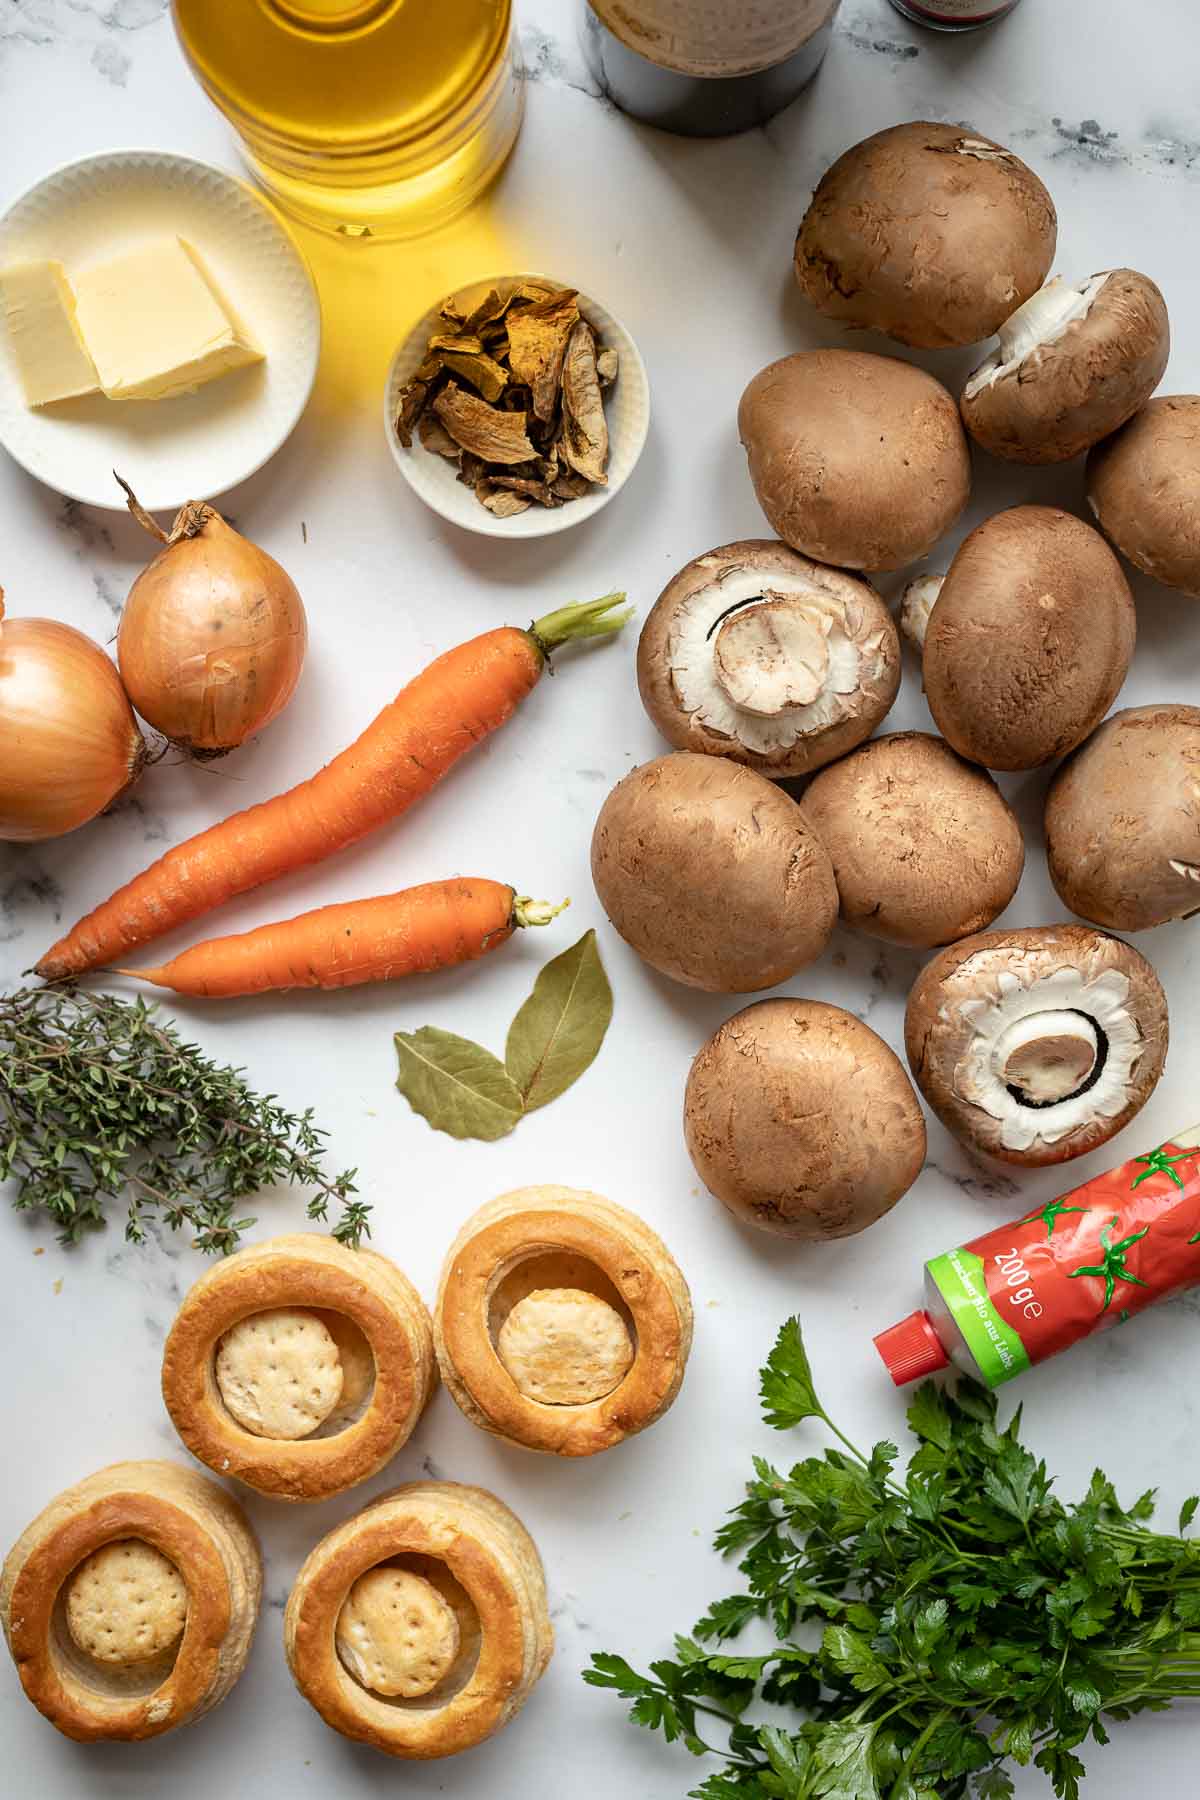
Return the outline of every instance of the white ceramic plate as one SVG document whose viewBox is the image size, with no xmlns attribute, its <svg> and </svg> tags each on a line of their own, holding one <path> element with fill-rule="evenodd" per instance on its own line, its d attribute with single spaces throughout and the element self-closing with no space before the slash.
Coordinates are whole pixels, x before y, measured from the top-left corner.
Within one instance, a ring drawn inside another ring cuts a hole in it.
<svg viewBox="0 0 1200 1800">
<path fill-rule="evenodd" d="M 319 300 L 305 261 L 276 215 L 246 185 L 219 169 L 183 156 L 144 151 L 105 153 L 66 165 L 46 177 L 14 204 L 0 221 L 0 265 L 25 258 L 57 258 L 70 271 L 160 236 L 182 235 L 199 251 L 226 296 L 266 354 L 265 362 L 213 381 L 191 394 L 159 401 L 112 401 L 97 395 L 36 410 L 26 406 L 10 345 L 0 317 L 0 443 L 31 474 L 66 496 L 100 507 L 122 509 L 125 501 L 111 474 L 116 467 L 150 510 L 171 510 L 190 498 L 211 498 L 250 476 L 283 444 L 304 411 L 316 375 L 321 333 Z"/>
<path fill-rule="evenodd" d="M 456 525 L 483 535 L 508 538 L 533 538 L 561 532 L 591 517 L 612 499 L 631 474 L 646 442 L 650 413 L 649 384 L 646 369 L 633 337 L 617 318 L 596 300 L 579 292 L 578 307 L 598 333 L 602 346 L 618 350 L 619 368 L 616 381 L 605 397 L 605 412 L 611 441 L 607 485 L 593 487 L 583 496 L 552 510 L 536 505 L 505 520 L 493 516 L 457 478 L 456 465 L 425 449 L 416 438 L 408 451 L 400 443 L 394 428 L 400 390 L 422 362 L 430 335 L 444 327 L 439 312 L 442 299 L 413 326 L 393 357 L 384 394 L 384 429 L 391 453 L 412 490 L 433 510 Z M 523 281 L 539 281 L 556 288 L 574 285 L 539 272 L 518 272 L 478 280 L 447 295 L 467 312 L 493 286 L 504 297 Z"/>
</svg>

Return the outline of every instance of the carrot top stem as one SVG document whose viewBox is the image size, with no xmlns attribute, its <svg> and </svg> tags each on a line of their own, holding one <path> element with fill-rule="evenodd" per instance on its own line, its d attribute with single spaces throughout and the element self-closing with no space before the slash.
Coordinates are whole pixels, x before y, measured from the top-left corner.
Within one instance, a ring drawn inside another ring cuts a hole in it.
<svg viewBox="0 0 1200 1800">
<path fill-rule="evenodd" d="M 529 628 L 528 634 L 544 657 L 548 659 L 554 650 L 568 642 L 611 635 L 619 632 L 633 615 L 633 607 L 624 605 L 626 598 L 624 591 L 615 591 L 593 601 L 573 604 L 555 610 L 534 622 Z"/>
<path fill-rule="evenodd" d="M 512 907 L 512 921 L 515 928 L 538 927 L 548 925 L 572 904 L 569 898 L 557 905 L 545 901 L 535 900 L 527 896 L 514 896 Z"/>
</svg>

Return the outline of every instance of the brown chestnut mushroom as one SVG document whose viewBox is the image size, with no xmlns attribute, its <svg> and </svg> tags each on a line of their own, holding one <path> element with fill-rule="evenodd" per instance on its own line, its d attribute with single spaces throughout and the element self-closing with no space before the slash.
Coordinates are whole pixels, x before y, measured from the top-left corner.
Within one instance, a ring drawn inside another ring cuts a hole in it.
<svg viewBox="0 0 1200 1800">
<path fill-rule="evenodd" d="M 909 1066 L 925 1098 L 947 1129 L 968 1147 L 1011 1163 L 1032 1167 L 1060 1163 L 1090 1152 L 1117 1134 L 1143 1107 L 1162 1073 L 1168 1044 L 1167 1000 L 1153 968 L 1132 946 L 1089 927 L 1070 924 L 986 932 L 945 949 L 923 969 L 910 994 L 904 1022 Z"/>
<path fill-rule="evenodd" d="M 850 1013 L 821 1002 L 783 997 L 752 1004 L 724 1023 L 695 1056 L 687 1082 L 684 1113 L 685 1139 L 695 1169 L 707 1188 L 742 1222 L 804 1243 L 825 1241 L 859 1233 L 890 1210 L 914 1182 L 925 1160 L 926 1132 L 919 1102 L 898 1058 L 877 1034 Z"/>
<path fill-rule="evenodd" d="M 1090 451 L 1086 469 L 1088 502 L 1107 538 L 1139 569 L 1164 585 L 1200 599 L 1200 517 L 1195 500 L 1200 488 L 1200 395 L 1172 395 L 1153 398 L 1118 431 Z"/>
<path fill-rule="evenodd" d="M 645 962 L 679 982 L 714 992 L 750 992 L 776 985 L 822 954 L 837 917 L 837 893 L 829 857 L 792 798 L 757 772 L 721 758 L 678 752 L 633 769 L 614 789 L 603 805 L 593 835 L 591 861 L 595 889 L 613 926 Z"/>
<path fill-rule="evenodd" d="M 732 758 L 775 778 L 796 776 L 826 764 L 868 738 L 889 710 L 901 679 L 898 635 L 886 605 L 865 579 L 806 559 L 776 540 L 748 540 L 719 547 L 692 560 L 670 580 L 645 622 L 638 648 L 638 682 L 643 704 L 660 731 L 679 749 Z"/>
<path fill-rule="evenodd" d="M 1071 911 L 1095 924 L 1119 931 L 1143 930 L 1200 911 L 1200 709 L 1178 703 L 1126 709 L 1104 723 L 1058 770 L 1048 791 L 1045 808 L 1045 833 L 1049 872 L 1058 895 Z"/>
<path fill-rule="evenodd" d="M 968 379 L 959 404 L 968 433 L 994 456 L 1032 466 L 1061 462 L 1083 453 L 1125 423 L 1149 398 L 1164 374 L 1170 350 L 1170 332 L 1165 300 L 1154 282 L 1136 271 L 1124 268 L 1099 273 L 1074 286 L 1057 277 L 1032 296 L 1000 327 L 997 348 Z"/>
<path fill-rule="evenodd" d="M 1134 603 L 1118 560 L 1098 533 L 1078 517 L 1048 506 L 1019 506 L 993 516 L 965 538 L 939 588 L 924 629 L 922 667 L 928 707 L 940 732 L 958 754 L 994 770 L 1030 770 L 1066 754 L 1088 736 L 1110 708 L 1125 678 L 1134 650 L 1136 623 Z M 928 587 L 905 599 L 906 630 L 913 636 Z"/>
<path fill-rule="evenodd" d="M 970 452 L 952 395 L 932 376 L 900 359 L 832 348 L 796 353 L 769 364 L 750 381 L 739 404 L 738 426 L 756 496 L 774 532 L 796 550 L 819 561 L 845 568 L 881 571 L 898 568 L 925 554 L 962 512 L 970 493 Z"/>
<path fill-rule="evenodd" d="M 796 278 L 807 299 L 822 313 L 850 324 L 875 328 L 912 347 L 933 348 L 970 344 L 994 334 L 1010 314 L 1042 286 L 1055 252 L 1057 224 L 1053 201 L 1038 177 L 1012 151 L 960 125 L 915 121 L 882 130 L 844 152 L 821 179 L 799 229 L 794 256 Z"/>
<path fill-rule="evenodd" d="M 987 772 L 959 758 L 940 738 L 918 731 L 878 737 L 816 775 L 803 795 L 803 813 L 829 853 L 839 893 L 841 921 L 866 934 L 908 947 L 932 949 L 987 927 L 1012 899 L 1023 871 L 1024 846 L 1018 822 Z"/>
</svg>

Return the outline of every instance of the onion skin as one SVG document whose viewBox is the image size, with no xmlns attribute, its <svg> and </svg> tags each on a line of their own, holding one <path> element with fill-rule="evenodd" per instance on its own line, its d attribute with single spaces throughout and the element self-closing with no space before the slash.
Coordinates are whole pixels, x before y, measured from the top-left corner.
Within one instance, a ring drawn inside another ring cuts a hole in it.
<svg viewBox="0 0 1200 1800">
<path fill-rule="evenodd" d="M 0 841 L 29 842 L 60 836 L 79 827 L 105 809 L 140 774 L 146 760 L 146 747 L 116 669 L 104 651 L 86 635 L 61 622 L 39 618 L 18 618 L 0 622 Z"/>
<path fill-rule="evenodd" d="M 288 703 L 299 679 L 307 643 L 306 617 L 299 593 L 285 571 L 272 557 L 236 532 L 211 507 L 191 502 L 181 512 L 167 544 L 133 583 L 122 616 L 116 647 L 122 680 L 137 713 L 173 743 L 202 757 L 223 754 L 263 729 Z"/>
</svg>

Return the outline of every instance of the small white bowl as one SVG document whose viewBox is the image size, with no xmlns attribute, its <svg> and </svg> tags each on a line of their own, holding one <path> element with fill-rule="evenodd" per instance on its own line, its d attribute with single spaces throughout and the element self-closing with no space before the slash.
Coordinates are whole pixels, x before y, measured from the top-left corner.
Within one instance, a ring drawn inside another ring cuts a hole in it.
<svg viewBox="0 0 1200 1800">
<path fill-rule="evenodd" d="M 311 393 L 320 353 L 321 317 L 317 294 L 304 258 L 275 212 L 241 180 L 194 159 L 160 151 L 108 152 L 63 165 L 26 192 L 0 219 L 0 265 L 27 259 L 58 259 L 71 269 L 119 253 L 147 239 L 179 235 L 192 242 L 266 354 L 266 361 L 171 399 L 114 401 L 94 396 L 36 410 L 26 405 L 7 333 L 0 318 L 0 444 L 32 475 L 60 493 L 94 506 L 124 512 L 126 501 L 111 473 L 117 467 L 149 511 L 173 511 L 189 498 L 212 498 L 249 477 L 271 457 L 295 428 Z"/>
<path fill-rule="evenodd" d="M 585 495 L 553 509 L 537 505 L 503 520 L 492 515 L 457 477 L 456 465 L 424 448 L 416 437 L 410 450 L 400 444 L 394 425 L 401 390 L 424 358 L 429 337 L 444 327 L 439 308 L 449 299 L 466 312 L 493 287 L 505 297 L 524 281 L 537 281 L 559 289 L 572 285 L 536 271 L 485 278 L 462 287 L 440 300 L 416 322 L 396 352 L 389 371 L 384 398 L 384 430 L 391 453 L 410 487 L 431 509 L 454 524 L 483 535 L 511 538 L 533 538 L 558 533 L 591 517 L 612 499 L 632 473 L 646 441 L 650 417 L 649 384 L 645 366 L 632 335 L 603 305 L 581 292 L 577 295 L 580 312 L 596 330 L 602 346 L 616 348 L 620 362 L 616 381 L 604 398 L 610 441 L 607 485 L 591 487 Z"/>
</svg>

